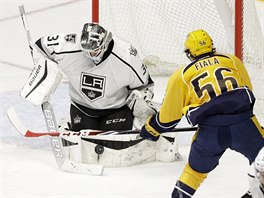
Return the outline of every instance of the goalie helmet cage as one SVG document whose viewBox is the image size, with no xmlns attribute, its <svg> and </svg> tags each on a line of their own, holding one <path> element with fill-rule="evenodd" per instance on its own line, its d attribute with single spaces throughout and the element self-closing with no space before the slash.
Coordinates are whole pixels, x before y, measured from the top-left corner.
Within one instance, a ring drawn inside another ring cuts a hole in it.
<svg viewBox="0 0 264 198">
<path fill-rule="evenodd" d="M 171 75 L 179 66 L 191 63 L 184 54 L 184 42 L 188 33 L 197 29 L 204 29 L 212 36 L 217 52 L 230 53 L 235 55 L 242 59 L 248 70 L 254 88 L 254 92 L 257 99 L 255 111 L 257 115 L 261 115 L 261 118 L 264 122 L 264 112 L 263 108 L 264 104 L 264 85 L 263 80 L 264 71 L 263 67 L 264 61 L 264 40 L 255 4 L 255 0 L 178 0 L 176 1 L 169 0 L 92 0 L 92 20 L 99 23 L 107 29 L 113 32 L 113 34 L 130 42 L 136 47 L 141 57 L 149 69 L 152 75 Z"/>
</svg>

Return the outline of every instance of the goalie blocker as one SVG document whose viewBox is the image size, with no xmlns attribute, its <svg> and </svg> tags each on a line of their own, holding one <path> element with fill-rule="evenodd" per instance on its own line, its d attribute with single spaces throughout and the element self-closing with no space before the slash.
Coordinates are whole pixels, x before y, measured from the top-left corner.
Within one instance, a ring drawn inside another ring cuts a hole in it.
<svg viewBox="0 0 264 198">
<path fill-rule="evenodd" d="M 49 97 L 55 90 L 59 84 L 62 78 L 62 74 L 57 64 L 54 62 L 48 59 L 42 57 L 37 60 L 34 68 L 20 94 L 24 98 L 30 102 L 35 105 L 40 105 L 44 103 L 46 101 L 48 101 Z"/>
</svg>

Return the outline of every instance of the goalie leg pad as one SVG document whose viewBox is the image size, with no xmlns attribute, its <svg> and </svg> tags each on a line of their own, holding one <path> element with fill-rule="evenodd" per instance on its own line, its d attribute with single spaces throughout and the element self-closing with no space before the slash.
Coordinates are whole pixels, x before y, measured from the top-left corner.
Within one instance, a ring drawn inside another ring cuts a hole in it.
<svg viewBox="0 0 264 198">
<path fill-rule="evenodd" d="M 178 147 L 177 134 L 172 132 L 173 133 L 169 133 L 163 134 L 161 135 L 157 142 L 156 149 L 156 160 L 158 161 L 167 162 L 171 162 L 175 161 L 182 160 L 182 157 L 180 153 L 179 152 Z"/>
<path fill-rule="evenodd" d="M 104 170 L 102 165 L 92 165 L 82 164 L 66 159 L 61 167 L 62 170 L 73 173 L 81 174 L 94 175 L 98 176 L 102 175 Z"/>
<path fill-rule="evenodd" d="M 82 161 L 81 153 L 82 155 L 81 146 L 81 141 L 80 137 L 76 136 L 71 136 L 69 137 L 64 137 L 63 136 L 62 141 L 64 152 L 66 159 L 77 162 L 77 163 L 81 163 Z"/>
<path fill-rule="evenodd" d="M 103 165 L 106 167 L 117 167 L 130 166 L 138 164 L 155 161 L 155 142 L 147 141 L 148 140 L 138 139 L 138 134 L 127 134 L 125 135 L 117 135 L 97 136 L 85 138 L 82 138 L 81 146 L 82 152 L 82 162 L 89 164 L 98 164 Z"/>
</svg>

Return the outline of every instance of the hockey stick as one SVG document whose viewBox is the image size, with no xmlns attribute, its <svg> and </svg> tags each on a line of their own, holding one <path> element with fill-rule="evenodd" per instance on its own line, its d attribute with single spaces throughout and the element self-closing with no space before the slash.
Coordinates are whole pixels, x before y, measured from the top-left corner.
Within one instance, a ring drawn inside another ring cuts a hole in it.
<svg viewBox="0 0 264 198">
<path fill-rule="evenodd" d="M 52 147 L 53 152 L 58 166 L 63 170 L 70 172 L 77 173 L 95 175 L 101 175 L 103 172 L 103 166 L 101 165 L 91 165 L 78 163 L 70 160 L 66 158 L 63 148 L 61 140 L 58 136 L 56 137 L 52 137 L 51 135 L 50 139 Z M 47 101 L 42 104 L 42 110 L 49 133 L 50 132 L 57 131 L 57 126 L 55 117 L 51 103 Z M 23 5 L 19 6 L 19 11 L 23 23 L 24 29 L 26 33 L 27 39 L 29 46 L 33 62 L 35 64 L 34 58 L 33 55 L 33 45 L 30 34 L 29 29 L 27 22 L 25 10 Z M 21 122 L 20 122 L 19 126 L 23 128 L 23 126 Z"/>
<path fill-rule="evenodd" d="M 15 110 L 13 107 L 12 107 L 7 110 L 7 114 L 10 121 L 20 134 L 21 134 L 26 137 L 39 137 L 43 136 L 62 137 L 68 137 L 72 136 L 77 137 L 84 137 L 98 135 L 111 135 L 130 134 L 139 134 L 141 130 L 135 130 L 115 131 L 109 131 L 105 132 L 103 131 L 89 130 L 85 130 L 77 132 L 70 131 L 64 132 L 57 132 L 56 130 L 49 132 L 38 132 L 32 131 L 26 128 L 22 123 L 20 119 L 19 119 Z M 195 131 L 199 128 L 195 127 L 187 127 L 185 128 L 175 128 L 171 131 L 169 132 L 178 132 L 191 131 Z"/>
<path fill-rule="evenodd" d="M 58 132 L 46 132 L 45 136 L 46 135 L 53 136 L 54 133 L 56 137 L 52 137 L 51 140 L 53 151 L 58 165 L 62 170 L 74 173 L 93 175 L 102 175 L 103 171 L 103 165 L 82 164 L 66 159 L 61 142 L 60 138 L 59 137 Z M 13 107 L 12 107 L 7 110 L 7 114 L 9 119 L 12 124 L 17 130 L 18 132 L 26 137 L 38 137 L 38 133 L 31 132 L 28 130 L 26 128 L 18 117 Z M 50 128 L 51 129 L 56 126 L 54 121 L 52 117 L 53 113 L 46 110 L 46 116 L 47 116 L 49 120 L 48 121 Z"/>
<path fill-rule="evenodd" d="M 35 63 L 33 56 L 33 45 L 29 30 L 28 24 L 27 22 L 25 10 L 23 5 L 19 6 L 19 13 L 20 13 L 24 28 L 24 29 L 26 33 L 28 43 L 31 55 L 34 63 Z"/>
<path fill-rule="evenodd" d="M 94 175 L 102 175 L 103 171 L 103 165 L 99 165 L 85 164 L 75 162 L 70 160 L 66 158 L 63 147 L 61 139 L 57 136 L 50 136 L 51 143 L 54 155 L 57 163 L 60 168 L 65 171 L 76 173 Z M 47 127 L 49 131 L 49 133 L 52 133 L 58 131 L 54 112 L 52 106 L 48 101 L 42 104 L 42 109 L 45 119 Z M 20 124 L 22 124 L 21 121 Z"/>
</svg>

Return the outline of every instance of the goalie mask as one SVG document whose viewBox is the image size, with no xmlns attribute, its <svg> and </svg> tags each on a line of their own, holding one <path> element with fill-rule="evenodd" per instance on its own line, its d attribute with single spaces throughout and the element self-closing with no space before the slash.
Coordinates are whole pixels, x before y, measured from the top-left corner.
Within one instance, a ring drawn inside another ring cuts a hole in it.
<svg viewBox="0 0 264 198">
<path fill-rule="evenodd" d="M 254 163 L 254 167 L 256 172 L 257 177 L 259 180 L 262 186 L 264 187 L 264 149 L 261 149 L 256 158 Z"/>
<path fill-rule="evenodd" d="M 215 48 L 213 48 L 213 42 L 211 38 L 207 32 L 203 30 L 198 30 L 189 33 L 185 41 L 185 52 L 187 56 L 191 61 L 195 59 L 197 57 L 211 52 L 215 52 Z"/>
<path fill-rule="evenodd" d="M 109 44 L 112 39 L 112 33 L 107 31 L 103 27 L 96 23 L 86 23 L 83 28 L 81 36 L 80 44 L 81 48 L 89 58 L 91 58 L 95 63 L 99 63 L 102 59 L 104 53 L 107 49 Z"/>
</svg>

